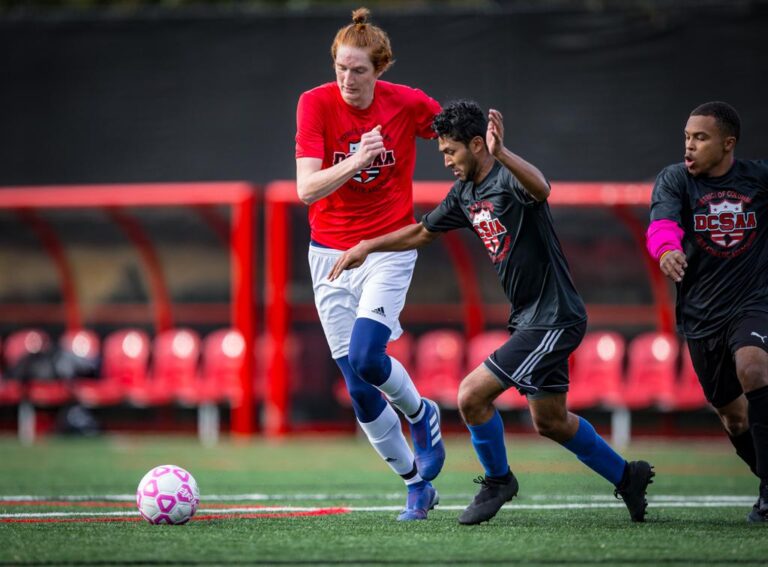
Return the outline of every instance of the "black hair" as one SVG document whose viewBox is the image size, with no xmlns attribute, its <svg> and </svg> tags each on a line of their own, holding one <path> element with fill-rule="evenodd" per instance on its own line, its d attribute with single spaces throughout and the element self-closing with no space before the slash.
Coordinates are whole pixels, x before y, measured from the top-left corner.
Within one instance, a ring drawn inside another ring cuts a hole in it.
<svg viewBox="0 0 768 567">
<path fill-rule="evenodd" d="M 474 137 L 479 136 L 485 140 L 487 125 L 487 119 L 484 112 L 476 102 L 468 100 L 458 100 L 449 103 L 443 108 L 442 112 L 435 117 L 433 124 L 433 130 L 441 137 L 447 137 L 467 145 Z"/>
<path fill-rule="evenodd" d="M 733 136 L 738 142 L 740 135 L 740 118 L 737 112 L 732 106 L 727 103 L 719 101 L 713 101 L 702 104 L 693 110 L 690 114 L 692 116 L 710 116 L 714 117 L 719 128 L 726 136 Z"/>
</svg>

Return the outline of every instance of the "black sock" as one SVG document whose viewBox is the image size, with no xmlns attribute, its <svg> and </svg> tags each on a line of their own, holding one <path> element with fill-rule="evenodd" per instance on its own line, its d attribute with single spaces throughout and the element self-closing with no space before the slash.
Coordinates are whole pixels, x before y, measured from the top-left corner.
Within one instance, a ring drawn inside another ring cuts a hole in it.
<svg viewBox="0 0 768 567">
<path fill-rule="evenodd" d="M 751 430 L 748 429 L 744 432 L 735 436 L 728 435 L 728 437 L 735 449 L 737 454 L 749 467 L 752 472 L 757 476 L 757 464 L 754 441 Z"/>
<path fill-rule="evenodd" d="M 751 432 L 753 437 L 756 459 L 756 467 L 757 475 L 764 481 L 768 480 L 768 385 L 746 393 L 746 397 L 748 401 L 748 416 Z"/>
<path fill-rule="evenodd" d="M 620 481 L 616 486 L 621 489 L 625 488 L 629 480 L 629 463 L 625 461 L 624 469 L 623 470 L 622 477 Z"/>
</svg>

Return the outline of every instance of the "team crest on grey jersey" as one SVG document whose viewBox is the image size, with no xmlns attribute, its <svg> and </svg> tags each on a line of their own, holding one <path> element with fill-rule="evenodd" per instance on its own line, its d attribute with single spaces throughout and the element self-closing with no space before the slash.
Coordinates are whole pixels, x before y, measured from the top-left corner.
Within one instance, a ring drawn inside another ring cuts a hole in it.
<svg viewBox="0 0 768 567">
<path fill-rule="evenodd" d="M 502 261 L 507 254 L 509 249 L 509 238 L 501 239 L 507 232 L 506 228 L 494 213 L 494 207 L 492 203 L 488 201 L 480 201 L 469 206 L 469 215 L 474 229 L 483 242 L 493 262 L 496 263 Z"/>
<path fill-rule="evenodd" d="M 757 225 L 756 215 L 754 211 L 745 210 L 751 203 L 752 199 L 734 191 L 719 191 L 705 196 L 699 200 L 699 205 L 706 205 L 709 210 L 705 213 L 697 213 L 693 215 L 694 229 L 699 240 L 702 235 L 708 235 L 710 240 L 719 250 L 710 250 L 711 246 L 703 246 L 707 251 L 718 256 L 726 256 L 737 255 L 736 248 L 746 238 L 745 249 L 751 245 L 750 232 L 754 238 L 754 230 Z"/>
</svg>

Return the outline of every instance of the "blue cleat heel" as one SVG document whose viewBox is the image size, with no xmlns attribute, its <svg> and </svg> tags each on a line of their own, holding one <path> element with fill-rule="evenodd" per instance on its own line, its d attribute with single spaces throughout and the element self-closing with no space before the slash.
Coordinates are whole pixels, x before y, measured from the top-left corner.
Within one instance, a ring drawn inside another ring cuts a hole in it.
<svg viewBox="0 0 768 567">
<path fill-rule="evenodd" d="M 425 409 L 423 418 L 410 426 L 414 450 L 415 460 L 419 474 L 425 481 L 430 481 L 436 478 L 440 472 L 445 461 L 445 448 L 440 429 L 440 411 L 438 405 L 433 401 L 423 397 Z"/>
<path fill-rule="evenodd" d="M 439 502 L 439 496 L 435 488 L 428 482 L 424 482 L 423 485 L 417 488 L 409 488 L 407 499 L 406 507 L 399 515 L 397 521 L 403 521 L 426 520 L 429 510 L 433 509 Z"/>
</svg>

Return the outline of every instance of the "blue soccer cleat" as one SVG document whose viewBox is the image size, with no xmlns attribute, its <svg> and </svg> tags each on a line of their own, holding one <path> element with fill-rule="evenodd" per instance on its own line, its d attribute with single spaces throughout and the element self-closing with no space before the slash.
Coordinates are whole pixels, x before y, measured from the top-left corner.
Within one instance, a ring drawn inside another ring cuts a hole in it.
<svg viewBox="0 0 768 567">
<path fill-rule="evenodd" d="M 406 507 L 400 514 L 396 520 L 403 521 L 426 520 L 429 510 L 433 509 L 439 502 L 439 496 L 435 488 L 428 482 L 421 482 L 409 488 L 408 493 Z"/>
<path fill-rule="evenodd" d="M 411 433 L 414 449 L 415 460 L 419 474 L 425 481 L 430 481 L 437 477 L 441 470 L 445 460 L 445 449 L 440 430 L 440 411 L 438 405 L 433 401 L 423 397 L 425 411 L 421 420 L 410 425 Z"/>
</svg>

